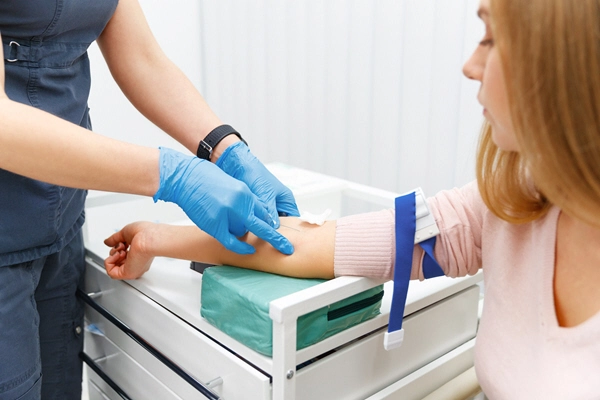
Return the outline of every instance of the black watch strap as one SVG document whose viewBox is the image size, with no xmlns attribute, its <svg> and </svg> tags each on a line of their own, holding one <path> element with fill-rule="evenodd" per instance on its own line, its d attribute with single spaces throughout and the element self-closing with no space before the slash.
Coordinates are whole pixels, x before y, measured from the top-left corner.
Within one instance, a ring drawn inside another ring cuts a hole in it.
<svg viewBox="0 0 600 400">
<path fill-rule="evenodd" d="M 246 141 L 242 138 L 241 134 L 229 125 L 221 125 L 211 131 L 204 139 L 200 141 L 197 151 L 196 156 L 202 159 L 210 160 L 213 150 L 222 139 L 229 135 L 234 134 L 239 137 L 242 142 L 247 145 Z"/>
</svg>

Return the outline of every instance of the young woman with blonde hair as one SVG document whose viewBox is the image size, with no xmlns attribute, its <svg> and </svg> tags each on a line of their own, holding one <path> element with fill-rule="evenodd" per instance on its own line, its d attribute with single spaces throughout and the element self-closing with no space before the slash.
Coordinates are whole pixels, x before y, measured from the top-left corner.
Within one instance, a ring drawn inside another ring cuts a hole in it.
<svg viewBox="0 0 600 400">
<path fill-rule="evenodd" d="M 485 303 L 477 338 L 475 364 L 480 385 L 490 399 L 542 398 L 549 399 L 599 398 L 600 390 L 600 290 L 600 89 L 600 0 L 481 0 L 478 14 L 486 26 L 486 34 L 462 70 L 468 78 L 482 82 L 478 96 L 486 119 L 477 156 L 477 182 L 449 191 L 441 192 L 427 200 L 441 232 L 436 241 L 435 255 L 445 274 L 452 277 L 472 274 L 483 268 L 485 275 Z M 293 242 L 297 251 L 288 259 L 250 235 L 246 239 L 258 247 L 255 256 L 239 256 L 213 245 L 213 240 L 194 227 L 176 227 L 137 222 L 108 238 L 106 244 L 113 247 L 105 263 L 109 275 L 116 278 L 135 278 L 148 269 L 153 256 L 166 256 L 259 269 L 291 276 L 331 278 L 342 274 L 392 278 L 394 267 L 394 210 L 345 217 L 316 228 L 292 218 L 282 220 L 281 232 Z M 411 279 L 422 279 L 422 249 L 415 245 Z"/>
</svg>

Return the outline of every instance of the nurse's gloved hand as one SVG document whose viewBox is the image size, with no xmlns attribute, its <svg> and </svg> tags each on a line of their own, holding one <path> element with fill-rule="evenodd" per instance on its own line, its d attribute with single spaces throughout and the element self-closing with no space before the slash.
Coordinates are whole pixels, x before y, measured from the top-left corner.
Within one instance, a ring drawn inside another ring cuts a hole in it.
<svg viewBox="0 0 600 400">
<path fill-rule="evenodd" d="M 225 174 L 211 162 L 183 154 L 167 148 L 160 148 L 160 183 L 158 191 L 153 197 L 154 201 L 162 200 L 178 204 L 198 227 L 214 237 L 228 249 L 240 254 L 251 254 L 256 250 L 250 245 L 237 239 L 250 231 L 260 238 L 268 242 L 276 249 L 285 254 L 293 253 L 293 245 L 272 227 L 271 219 L 266 210 L 246 184 Z"/>
<path fill-rule="evenodd" d="M 300 216 L 294 197 L 290 189 L 284 185 L 251 153 L 249 149 L 242 141 L 233 144 L 227 147 L 215 164 L 229 175 L 245 183 L 250 189 L 264 204 L 273 221 L 276 228 L 279 228 L 279 215 L 286 216 Z"/>
</svg>

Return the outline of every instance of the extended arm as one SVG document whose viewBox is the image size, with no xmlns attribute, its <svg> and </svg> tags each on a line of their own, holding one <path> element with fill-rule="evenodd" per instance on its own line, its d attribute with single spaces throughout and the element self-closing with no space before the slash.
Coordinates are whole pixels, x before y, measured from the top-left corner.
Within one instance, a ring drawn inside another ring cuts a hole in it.
<svg viewBox="0 0 600 400">
<path fill-rule="evenodd" d="M 209 107 L 199 92 L 177 66 L 169 60 L 156 41 L 148 25 L 138 0 L 120 0 L 117 9 L 98 40 L 99 46 L 114 78 L 121 89 L 135 107 L 152 122 L 177 140 L 193 153 L 197 151 L 199 143 L 210 132 L 222 123 Z M 278 181 L 235 135 L 228 135 L 214 147 L 210 161 L 215 162 L 226 173 L 232 177 L 245 183 L 256 196 L 265 204 L 271 220 L 278 224 L 278 214 L 294 216 L 299 215 L 292 192 Z"/>
<path fill-rule="evenodd" d="M 137 0 L 120 0 L 114 14 L 97 41 L 113 77 L 123 92 L 135 107 L 151 121 L 181 143 L 195 155 L 199 141 L 213 129 L 222 124 L 220 120 L 209 107 L 199 92 L 184 74 L 164 53 L 154 37 Z M 223 150 L 228 143 L 240 140 L 234 135 L 230 135 L 219 149 Z"/>
<path fill-rule="evenodd" d="M 58 185 L 84 189 L 93 189 L 138 194 L 176 203 L 183 209 L 193 222 L 231 249 L 243 253 L 253 252 L 251 247 L 238 241 L 236 237 L 249 230 L 266 240 L 279 250 L 287 254 L 293 252 L 292 245 L 267 224 L 273 219 L 245 184 L 225 174 L 212 163 L 166 149 L 158 150 L 121 142 L 98 135 L 43 111 L 10 100 L 6 94 L 4 84 L 4 63 L 0 64 L 0 168 L 20 175 Z"/>
<path fill-rule="evenodd" d="M 121 142 L 101 136 L 40 110 L 10 100 L 5 93 L 4 80 L 4 63 L 0 61 L 0 168 L 22 175 L 58 185 L 80 188 L 123 192 L 151 196 L 159 189 L 159 150 Z"/>
<path fill-rule="evenodd" d="M 300 221 L 297 217 L 281 218 L 281 226 L 278 231 L 285 235 L 295 247 L 294 253 L 289 256 L 282 255 L 271 246 L 250 233 L 242 239 L 255 247 L 256 253 L 249 255 L 241 255 L 228 251 L 210 236 L 193 226 L 177 226 L 144 222 L 138 222 L 128 225 L 107 239 L 104 243 L 112 247 L 110 255 L 105 261 L 106 270 L 111 277 L 117 279 L 133 279 L 139 277 L 148 270 L 154 257 L 160 256 L 190 260 L 220 265 L 230 265 L 290 276 L 309 278 L 334 278 L 334 263 L 335 221 L 327 221 L 323 226 L 313 225 Z"/>
</svg>

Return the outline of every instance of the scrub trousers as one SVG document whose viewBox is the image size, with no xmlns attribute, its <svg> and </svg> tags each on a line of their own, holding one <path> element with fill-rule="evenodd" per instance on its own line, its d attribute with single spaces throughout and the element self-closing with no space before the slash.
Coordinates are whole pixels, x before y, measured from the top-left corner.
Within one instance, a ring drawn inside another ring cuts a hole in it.
<svg viewBox="0 0 600 400">
<path fill-rule="evenodd" d="M 83 240 L 80 232 L 69 244 L 58 253 L 20 264 L 0 267 L 0 400 L 70 400 L 81 399 L 82 364 L 78 355 L 83 349 L 83 302 L 76 297 L 76 290 L 83 285 L 85 265 Z"/>
</svg>

